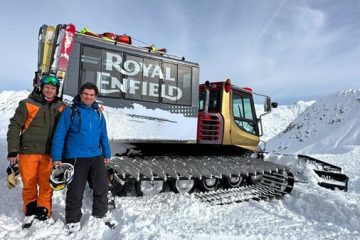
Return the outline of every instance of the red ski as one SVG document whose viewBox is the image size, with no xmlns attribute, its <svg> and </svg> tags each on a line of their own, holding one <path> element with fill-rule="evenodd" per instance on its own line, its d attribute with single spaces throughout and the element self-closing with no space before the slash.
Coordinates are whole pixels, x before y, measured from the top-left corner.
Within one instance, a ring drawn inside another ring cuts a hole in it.
<svg viewBox="0 0 360 240">
<path fill-rule="evenodd" d="M 64 35 L 60 51 L 60 56 L 58 64 L 57 75 L 57 77 L 60 81 L 59 96 L 63 95 L 62 94 L 63 81 L 66 73 L 71 52 L 75 35 L 76 27 L 72 24 L 68 24 L 65 29 Z"/>
</svg>

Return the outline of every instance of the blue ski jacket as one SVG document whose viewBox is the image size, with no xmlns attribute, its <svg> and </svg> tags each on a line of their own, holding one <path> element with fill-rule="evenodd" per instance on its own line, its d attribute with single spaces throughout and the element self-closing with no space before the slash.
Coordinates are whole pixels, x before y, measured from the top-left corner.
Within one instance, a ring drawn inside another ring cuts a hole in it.
<svg viewBox="0 0 360 240">
<path fill-rule="evenodd" d="M 66 108 L 60 116 L 56 127 L 52 141 L 51 156 L 54 161 L 61 161 L 62 159 L 81 158 L 86 158 L 100 156 L 107 158 L 111 158 L 111 153 L 108 141 L 105 119 L 96 102 L 90 107 L 80 102 L 78 96 L 74 98 L 73 105 Z"/>
</svg>

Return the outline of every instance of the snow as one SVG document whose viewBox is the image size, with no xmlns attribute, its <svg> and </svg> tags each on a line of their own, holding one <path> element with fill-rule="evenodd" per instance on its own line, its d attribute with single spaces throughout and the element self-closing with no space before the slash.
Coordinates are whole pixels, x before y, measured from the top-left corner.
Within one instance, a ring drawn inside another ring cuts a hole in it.
<svg viewBox="0 0 360 240">
<path fill-rule="evenodd" d="M 186 117 L 179 113 L 171 113 L 167 111 L 159 109 L 148 109 L 139 104 L 133 103 L 131 107 L 115 108 L 104 105 L 104 103 L 98 100 L 103 109 L 103 113 L 106 119 L 107 123 L 108 136 L 110 140 L 120 140 L 124 141 L 129 140 L 145 140 L 150 139 L 155 140 L 196 141 L 197 125 L 197 117 Z M 65 95 L 64 100 L 69 103 L 73 100 L 73 96 Z M 177 132 L 179 126 L 187 126 L 187 128 Z"/>
<path fill-rule="evenodd" d="M 149 139 L 158 140 L 173 140 L 196 141 L 197 125 L 197 117 L 184 117 L 182 114 L 170 113 L 166 111 L 158 109 L 153 110 L 151 109 L 147 109 L 143 106 L 138 104 L 133 104 L 133 108 L 118 109 L 109 107 L 104 107 L 104 115 L 106 116 L 107 122 L 117 124 L 108 124 L 109 139 L 116 140 L 132 139 L 145 140 Z M 181 131 L 177 131 L 179 126 L 189 126 Z"/>
<path fill-rule="evenodd" d="M 276 108 L 272 109 L 272 111 L 268 114 L 263 116 L 262 119 L 263 124 L 264 134 L 261 139 L 264 141 L 267 141 L 275 136 L 285 129 L 287 125 L 297 118 L 299 115 L 316 101 L 309 101 L 307 102 L 303 101 L 299 101 L 294 104 L 290 105 L 280 105 Z M 258 117 L 263 113 L 263 105 L 256 104 L 256 110 Z"/>
<path fill-rule="evenodd" d="M 268 149 L 284 152 L 299 152 L 307 154 L 324 153 L 345 153 L 351 150 L 355 146 L 360 145 L 360 127 L 359 123 L 360 115 L 360 90 L 350 89 L 332 95 L 318 101 L 308 108 L 280 134 L 268 142 Z"/>
<path fill-rule="evenodd" d="M 265 138 L 269 139 L 281 132 L 292 122 L 298 126 L 302 123 L 302 127 L 298 129 L 294 127 L 269 141 L 268 150 L 282 150 L 289 153 L 293 151 L 312 153 L 312 156 L 340 166 L 350 178 L 348 192 L 333 191 L 319 187 L 311 171 L 304 171 L 308 178 L 308 182 L 297 182 L 292 193 L 280 200 L 268 201 L 252 201 L 222 206 L 213 206 L 200 202 L 192 195 L 167 192 L 159 195 L 140 198 L 134 197 L 116 198 L 117 208 L 111 211 L 110 215 L 117 223 L 117 227 L 112 231 L 98 219 L 91 217 L 91 190 L 86 189 L 83 202 L 82 230 L 71 239 L 212 239 L 342 239 L 360 239 L 360 172 L 359 115 L 359 90 L 347 90 L 315 102 L 300 102 L 290 106 L 281 106 L 264 117 Z M 28 230 L 21 230 L 23 215 L 21 208 L 21 185 L 12 190 L 7 189 L 5 182 L 6 176 L 5 170 L 7 166 L 6 155 L 6 134 L 8 122 L 13 113 L 18 101 L 28 95 L 28 91 L 12 92 L 0 92 L 0 152 L 2 160 L 0 164 L 0 179 L 4 183 L 0 185 L 0 239 L 69 239 L 64 225 L 65 191 L 55 192 L 53 200 L 53 215 L 55 223 L 51 225 L 38 221 Z M 298 140 L 297 136 L 301 136 L 303 141 Z"/>
<path fill-rule="evenodd" d="M 9 120 L 13 115 L 17 106 L 19 101 L 27 97 L 30 93 L 29 91 L 24 90 L 22 91 L 4 91 L 0 92 L 0 137 L 6 137 L 7 127 L 9 123 Z"/>
</svg>

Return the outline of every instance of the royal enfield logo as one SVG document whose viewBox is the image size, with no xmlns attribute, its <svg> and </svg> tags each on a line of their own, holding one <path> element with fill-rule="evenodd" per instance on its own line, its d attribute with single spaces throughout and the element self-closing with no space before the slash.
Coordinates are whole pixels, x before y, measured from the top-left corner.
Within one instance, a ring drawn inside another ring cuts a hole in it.
<svg viewBox="0 0 360 240">
<path fill-rule="evenodd" d="M 176 73 L 171 72 L 171 68 L 165 66 L 165 75 L 159 65 L 146 64 L 132 60 L 126 60 L 124 63 L 122 56 L 114 53 L 106 53 L 105 72 L 97 72 L 97 84 L 102 94 L 107 94 L 121 92 L 131 94 L 138 94 L 155 97 L 160 97 L 175 101 L 181 99 L 182 95 L 182 90 L 176 86 L 176 78 L 175 80 Z M 165 80 L 164 84 L 142 81 L 139 80 L 141 75 L 148 78 L 157 78 Z M 128 77 L 126 78 L 118 79 L 118 78 L 110 74 L 115 70 Z M 121 65 L 123 62 L 123 68 Z"/>
</svg>

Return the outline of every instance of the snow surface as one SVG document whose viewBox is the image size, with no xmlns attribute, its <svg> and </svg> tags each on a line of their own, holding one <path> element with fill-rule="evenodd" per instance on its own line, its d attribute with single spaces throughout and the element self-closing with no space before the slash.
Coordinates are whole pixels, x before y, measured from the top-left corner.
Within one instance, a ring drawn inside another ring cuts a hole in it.
<svg viewBox="0 0 360 240">
<path fill-rule="evenodd" d="M 154 110 L 145 108 L 144 106 L 137 104 L 133 104 L 133 109 L 126 108 L 124 109 L 119 109 L 108 107 L 104 107 L 104 112 L 107 122 L 109 123 L 107 128 L 109 139 L 116 140 L 137 139 L 145 140 L 149 139 L 158 140 L 171 140 L 196 141 L 197 125 L 197 118 L 193 117 L 185 117 L 181 114 L 170 113 L 170 112 L 158 109 Z M 182 129 L 182 131 L 178 131 L 179 126 L 189 126 L 186 128 Z"/>
<path fill-rule="evenodd" d="M 157 196 L 139 198 L 135 197 L 116 198 L 117 208 L 109 213 L 118 224 L 114 230 L 110 230 L 99 220 L 91 217 L 91 191 L 86 189 L 83 204 L 82 230 L 70 239 L 262 239 L 360 239 L 360 151 L 358 130 L 359 126 L 358 120 L 359 108 L 357 101 L 359 90 L 348 90 L 316 102 L 301 114 L 305 107 L 296 112 L 289 106 L 283 106 L 272 112 L 275 116 L 266 115 L 264 119 L 264 129 L 272 129 L 268 136 L 284 130 L 289 123 L 300 114 L 294 123 L 299 124 L 302 117 L 307 115 L 309 123 L 303 124 L 301 133 L 310 132 L 317 128 L 316 134 L 308 134 L 303 147 L 307 151 L 322 138 L 327 138 L 326 144 L 322 143 L 321 151 L 316 151 L 315 147 L 311 148 L 313 156 L 340 166 L 350 178 L 348 192 L 334 191 L 318 187 L 311 170 L 304 171 L 308 178 L 308 182 L 296 183 L 293 192 L 282 199 L 269 202 L 261 201 L 253 201 L 223 206 L 212 206 L 198 201 L 191 195 L 166 192 Z M 52 226 L 38 221 L 28 230 L 21 230 L 23 215 L 21 209 L 21 185 L 10 191 L 5 185 L 7 163 L 6 158 L 6 134 L 8 121 L 17 105 L 17 101 L 27 96 L 29 92 L 0 92 L 0 152 L 2 160 L 0 164 L 0 177 L 3 183 L 0 187 L 0 239 L 69 239 L 64 226 L 64 201 L 65 191 L 55 192 L 53 200 L 53 215 L 55 222 Z M 301 148 L 297 146 L 303 142 L 294 140 L 299 132 L 289 131 L 279 139 L 270 141 L 276 150 L 275 141 L 289 153 L 292 148 L 301 152 Z M 337 119 L 342 119 L 331 124 L 328 123 Z M 357 133 L 350 135 L 348 129 Z M 324 121 L 318 121 L 321 116 Z M 334 151 L 339 147 L 340 151 Z"/>
</svg>

